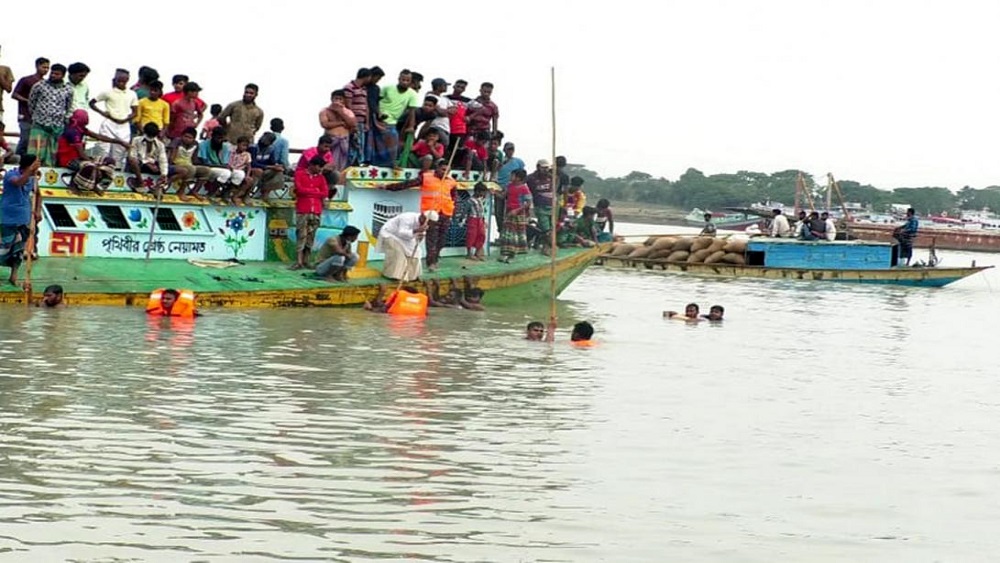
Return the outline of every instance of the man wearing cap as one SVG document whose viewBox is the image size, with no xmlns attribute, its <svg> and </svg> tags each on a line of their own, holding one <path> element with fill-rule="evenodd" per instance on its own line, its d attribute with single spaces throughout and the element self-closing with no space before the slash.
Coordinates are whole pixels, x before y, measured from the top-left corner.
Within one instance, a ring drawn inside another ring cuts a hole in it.
<svg viewBox="0 0 1000 563">
<path fill-rule="evenodd" d="M 418 279 L 422 274 L 420 259 L 420 239 L 426 233 L 430 219 L 437 219 L 435 212 L 431 211 L 425 213 L 407 212 L 400 213 L 387 221 L 379 230 L 375 250 L 384 253 L 385 257 L 383 264 L 382 275 L 390 279 L 409 280 Z"/>
<path fill-rule="evenodd" d="M 539 229 L 547 233 L 552 227 L 552 208 L 554 200 L 553 182 L 551 166 L 548 160 L 542 159 L 537 162 L 535 171 L 528 175 L 527 184 L 532 194 L 534 207 Z M 544 240 L 548 242 L 548 236 Z"/>
<path fill-rule="evenodd" d="M 417 179 L 381 186 L 384 190 L 395 191 L 420 186 L 421 194 L 421 212 L 433 211 L 437 217 L 429 221 L 426 236 L 426 263 L 429 271 L 436 271 L 440 257 L 440 251 L 445 245 L 455 207 L 454 199 L 457 188 L 457 182 L 450 177 L 448 162 L 442 157 L 435 162 L 435 169 L 433 173 L 424 173 Z"/>
</svg>

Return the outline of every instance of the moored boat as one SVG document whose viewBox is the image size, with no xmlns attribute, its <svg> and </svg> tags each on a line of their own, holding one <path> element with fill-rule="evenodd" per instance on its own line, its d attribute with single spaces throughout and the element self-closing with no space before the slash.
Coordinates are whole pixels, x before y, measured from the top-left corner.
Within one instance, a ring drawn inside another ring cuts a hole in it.
<svg viewBox="0 0 1000 563">
<path fill-rule="evenodd" d="M 756 215 L 742 212 L 732 211 L 727 213 L 702 210 L 698 208 L 694 208 L 685 218 L 686 223 L 691 226 L 702 226 L 705 224 L 704 215 L 709 213 L 712 217 L 712 221 L 717 228 L 732 230 L 742 230 L 752 225 L 757 225 L 760 221 L 760 217 Z"/>
<path fill-rule="evenodd" d="M 244 206 L 214 205 L 208 202 L 184 201 L 166 194 L 158 208 L 151 197 L 134 193 L 125 186 L 125 174 L 117 173 L 104 196 L 73 194 L 68 188 L 69 170 L 43 167 L 40 182 L 42 212 L 37 235 L 38 260 L 34 263 L 31 281 L 36 291 L 48 284 L 61 284 L 71 304 L 142 305 L 152 290 L 164 287 L 188 288 L 197 293 L 199 306 L 260 307 L 358 305 L 375 296 L 380 283 L 396 284 L 379 276 L 383 256 L 374 245 L 380 226 L 397 213 L 419 210 L 419 187 L 390 193 L 379 186 L 416 177 L 417 170 L 365 167 L 346 170 L 346 189 L 324 207 L 316 245 L 351 224 L 362 230 L 356 250 L 359 260 L 346 283 L 332 283 L 316 278 L 311 272 L 291 271 L 287 268 L 295 254 L 294 202 L 286 199 Z M 465 260 L 465 232 L 461 222 L 463 207 L 459 204 L 443 252 L 439 271 L 421 277 L 441 279 L 446 291 L 450 279 L 470 276 L 485 293 L 484 304 L 491 305 L 544 299 L 550 295 L 550 257 L 535 253 L 518 258 L 509 264 Z M 556 263 L 557 291 L 563 290 L 599 255 L 599 248 L 568 248 L 559 250 Z M 481 180 L 479 173 L 453 172 L 461 200 L 467 198 L 474 184 Z M 24 303 L 27 294 L 16 286 L 0 286 L 0 303 Z"/>
<path fill-rule="evenodd" d="M 688 261 L 696 252 L 689 253 L 684 259 L 677 259 L 686 250 L 676 251 L 663 244 L 658 252 L 642 252 L 636 249 L 627 253 L 612 251 L 601 255 L 597 263 L 606 267 L 638 268 L 713 277 L 827 281 L 847 283 L 882 284 L 928 287 L 940 287 L 992 267 L 972 265 L 968 267 L 903 266 L 899 264 L 898 244 L 869 241 L 805 241 L 764 237 L 739 240 L 725 250 L 720 246 L 714 258 Z M 653 241 L 644 248 L 656 245 L 654 236 Z"/>
<path fill-rule="evenodd" d="M 1000 231 L 989 229 L 975 229 L 956 227 L 920 227 L 913 245 L 918 248 L 929 248 L 934 245 L 937 249 L 988 252 L 1000 252 Z M 847 225 L 847 230 L 854 236 L 869 240 L 884 242 L 891 242 L 893 238 L 893 231 L 898 224 L 852 222 Z"/>
</svg>

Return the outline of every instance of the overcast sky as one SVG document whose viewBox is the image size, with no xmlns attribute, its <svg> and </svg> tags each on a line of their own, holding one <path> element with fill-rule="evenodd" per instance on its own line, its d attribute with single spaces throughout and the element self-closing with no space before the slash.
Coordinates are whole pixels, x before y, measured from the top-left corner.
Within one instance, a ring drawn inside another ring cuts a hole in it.
<svg viewBox="0 0 1000 563">
<path fill-rule="evenodd" d="M 33 59 L 40 55 L 65 64 L 80 60 L 93 68 L 89 81 L 94 94 L 110 84 L 114 67 L 153 66 L 168 84 L 170 75 L 183 72 L 202 85 L 205 102 L 223 104 L 239 99 L 244 82 L 260 84 L 259 103 L 267 117 L 284 117 L 293 146 L 311 146 L 320 132 L 316 115 L 328 101 L 330 91 L 350 81 L 359 66 L 381 65 L 390 84 L 403 67 L 424 73 L 426 91 L 432 78 L 467 79 L 474 91 L 483 80 L 495 82 L 494 98 L 501 110 L 500 127 L 529 164 L 551 154 L 549 68 L 556 66 L 558 152 L 608 178 L 639 170 L 674 180 L 690 166 L 709 174 L 742 170 L 770 172 L 791 168 L 867 182 L 881 188 L 943 186 L 955 189 L 1000 184 L 1000 32 L 1000 1 L 733 1 L 711 0 L 588 3 L 527 1 L 418 3 L 387 0 L 369 4 L 370 17 L 339 2 L 259 2 L 133 3 L 93 6 L 57 0 L 41 14 L 31 2 L 4 7 L 1 63 L 12 67 L 17 77 L 31 72 Z M 172 20 L 188 10 L 189 32 Z M 151 29 L 148 40 L 128 38 Z M 6 100 L 8 128 L 13 107 Z"/>
</svg>

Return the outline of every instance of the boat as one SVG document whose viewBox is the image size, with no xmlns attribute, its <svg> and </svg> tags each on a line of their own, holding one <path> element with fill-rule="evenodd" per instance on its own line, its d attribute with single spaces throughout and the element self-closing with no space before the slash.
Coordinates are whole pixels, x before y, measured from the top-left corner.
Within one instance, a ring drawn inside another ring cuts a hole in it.
<svg viewBox="0 0 1000 563">
<path fill-rule="evenodd" d="M 199 307 L 357 306 L 377 295 L 379 283 L 396 284 L 380 276 L 381 255 L 374 247 L 379 228 L 396 213 L 419 210 L 419 187 L 393 192 L 377 189 L 384 184 L 415 178 L 418 170 L 367 166 L 346 169 L 346 188 L 324 207 L 316 245 L 351 224 L 362 230 L 355 250 L 360 257 L 347 283 L 331 283 L 287 268 L 295 255 L 294 202 L 288 199 L 238 206 L 179 200 L 175 195 L 164 195 L 157 210 L 153 197 L 135 193 L 126 186 L 126 175 L 116 171 L 104 196 L 76 195 L 69 190 L 70 170 L 46 167 L 39 170 L 42 216 L 37 235 L 38 259 L 33 262 L 31 281 L 37 295 L 47 284 L 61 284 L 71 305 L 144 305 L 151 291 L 164 287 L 187 288 L 196 292 Z M 491 260 L 482 262 L 465 260 L 464 227 L 454 221 L 437 272 L 422 276 L 441 280 L 443 290 L 450 288 L 450 280 L 470 276 L 485 293 L 483 303 L 491 306 L 548 299 L 550 292 L 551 258 L 535 253 L 515 259 L 510 265 Z M 555 267 L 557 292 L 565 288 L 597 258 L 600 248 L 559 248 Z M 451 171 L 459 186 L 459 199 L 466 199 L 482 176 L 477 172 Z M 6 283 L 0 290 L 0 303 L 25 303 L 28 293 Z M 486 182 L 493 191 L 499 186 Z M 456 205 L 456 219 L 462 207 Z"/>
<path fill-rule="evenodd" d="M 704 261 L 677 259 L 676 251 L 664 244 L 661 251 L 643 253 L 635 248 L 626 254 L 613 250 L 602 254 L 597 263 L 605 267 L 646 269 L 722 278 L 753 278 L 787 280 L 804 280 L 867 284 L 886 284 L 925 287 L 941 287 L 993 267 L 988 266 L 946 267 L 923 264 L 911 266 L 899 265 L 898 244 L 869 241 L 809 241 L 764 237 L 733 239 L 731 248 L 727 240 L 714 257 L 702 255 Z M 643 247 L 655 247 L 657 237 L 651 237 Z M 690 259 L 698 253 L 681 250 Z M 686 237 L 704 240 L 710 237 Z"/>
<path fill-rule="evenodd" d="M 937 249 L 987 252 L 1000 252 L 1000 231 L 989 228 L 967 228 L 963 226 L 929 226 L 921 225 L 913 245 L 917 248 L 929 248 L 934 245 Z M 852 235 L 874 241 L 889 242 L 893 240 L 893 230 L 902 223 L 890 223 L 857 221 L 847 223 L 846 228 Z"/>
<path fill-rule="evenodd" d="M 758 224 L 761 221 L 759 216 L 742 212 L 731 212 L 727 213 L 702 210 L 698 208 L 694 208 L 690 213 L 685 216 L 686 223 L 692 226 L 703 226 L 705 222 L 704 216 L 706 213 L 711 215 L 713 224 L 718 228 L 730 230 L 742 230 L 749 226 Z"/>
</svg>

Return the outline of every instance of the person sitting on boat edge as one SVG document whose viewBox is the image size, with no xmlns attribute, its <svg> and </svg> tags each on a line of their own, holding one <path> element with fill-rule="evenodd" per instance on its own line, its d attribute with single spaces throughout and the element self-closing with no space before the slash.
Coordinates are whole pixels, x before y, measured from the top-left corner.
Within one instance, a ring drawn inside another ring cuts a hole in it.
<svg viewBox="0 0 1000 563">
<path fill-rule="evenodd" d="M 813 210 L 808 216 L 801 229 L 799 236 L 800 239 L 810 241 L 825 239 L 825 223 L 820 220 L 819 212 Z"/>
<path fill-rule="evenodd" d="M 153 316 L 174 317 L 191 318 L 201 315 L 195 309 L 195 296 L 193 291 L 186 289 L 179 290 L 170 288 L 161 288 L 153 291 L 150 295 L 146 308 L 146 313 Z"/>
<path fill-rule="evenodd" d="M 772 210 L 773 216 L 771 224 L 770 236 L 777 238 L 788 238 L 791 234 L 792 231 L 787 218 L 783 213 L 781 209 L 777 208 Z"/>
<path fill-rule="evenodd" d="M 695 303 L 690 303 L 685 306 L 685 311 L 683 316 L 674 311 L 664 311 L 663 316 L 670 319 L 691 322 L 696 322 L 700 320 L 699 311 L 700 311 L 699 306 Z"/>
<path fill-rule="evenodd" d="M 584 207 L 580 216 L 568 225 L 559 227 L 558 240 L 559 246 L 576 246 L 591 247 L 595 246 L 598 236 L 595 223 L 596 209 L 589 206 Z"/>
<path fill-rule="evenodd" d="M 57 308 L 62 308 L 67 306 L 64 300 L 64 291 L 62 286 L 57 284 L 47 286 L 44 290 L 42 298 L 36 305 L 36 307 Z"/>
<path fill-rule="evenodd" d="M 545 325 L 539 321 L 532 321 L 527 324 L 525 340 L 534 341 L 543 341 L 545 334 Z"/>
<path fill-rule="evenodd" d="M 348 271 L 358 262 L 358 255 L 352 252 L 351 246 L 357 239 L 360 233 L 358 228 L 349 225 L 344 228 L 340 234 L 327 238 L 318 252 L 315 275 L 328 281 L 335 281 L 344 282 L 348 281 Z"/>
<path fill-rule="evenodd" d="M 596 209 L 597 213 L 595 219 L 595 224 L 598 234 L 598 242 L 612 242 L 614 239 L 614 224 L 613 213 L 610 207 L 610 201 L 605 198 L 601 198 L 597 203 Z"/>
<path fill-rule="evenodd" d="M 712 222 L 712 214 L 705 212 L 704 215 L 705 224 L 702 229 L 698 236 L 705 236 L 712 237 L 716 236 L 717 230 L 716 226 Z"/>
<path fill-rule="evenodd" d="M 712 305 L 710 308 L 709 314 L 705 315 L 701 315 L 701 318 L 706 320 L 715 322 L 719 322 L 723 321 L 724 313 L 724 307 L 720 305 Z"/>
</svg>

